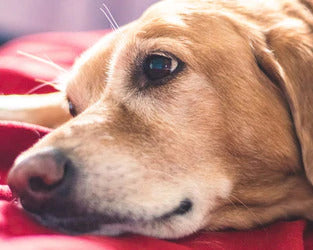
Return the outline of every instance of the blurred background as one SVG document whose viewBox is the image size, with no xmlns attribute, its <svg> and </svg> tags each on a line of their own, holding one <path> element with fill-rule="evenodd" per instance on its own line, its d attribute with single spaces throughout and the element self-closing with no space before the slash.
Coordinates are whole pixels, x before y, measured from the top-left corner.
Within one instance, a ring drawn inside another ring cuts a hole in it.
<svg viewBox="0 0 313 250">
<path fill-rule="evenodd" d="M 145 9 L 159 0 L 0 0 L 0 44 L 19 36 L 33 33 L 55 31 L 80 31 L 106 29 L 111 27 L 105 16 L 100 10 L 104 2 L 110 10 L 117 23 L 121 26 L 139 17 Z"/>
</svg>

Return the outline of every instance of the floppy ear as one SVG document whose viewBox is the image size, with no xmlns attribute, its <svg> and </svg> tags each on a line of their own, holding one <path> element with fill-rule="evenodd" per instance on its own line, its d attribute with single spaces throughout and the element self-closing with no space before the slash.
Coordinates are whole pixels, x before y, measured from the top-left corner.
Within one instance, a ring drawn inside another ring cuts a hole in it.
<svg viewBox="0 0 313 250">
<path fill-rule="evenodd" d="M 313 34 L 309 27 L 301 21 L 295 19 L 291 19 L 278 25 L 267 31 L 265 35 L 266 39 L 266 44 L 261 42 L 254 42 L 253 45 L 256 59 L 260 67 L 269 78 L 280 87 L 288 102 L 302 153 L 302 159 L 307 178 L 313 185 Z"/>
</svg>

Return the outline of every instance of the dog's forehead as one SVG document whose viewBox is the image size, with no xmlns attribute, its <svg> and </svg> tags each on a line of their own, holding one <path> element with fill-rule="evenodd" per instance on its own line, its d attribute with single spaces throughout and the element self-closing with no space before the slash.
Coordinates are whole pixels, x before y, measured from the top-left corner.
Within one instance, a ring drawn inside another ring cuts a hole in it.
<svg viewBox="0 0 313 250">
<path fill-rule="evenodd" d="M 189 7 L 184 4 L 180 2 L 179 5 L 177 2 L 175 5 L 173 1 L 162 1 L 154 5 L 144 12 L 140 19 L 142 23 L 152 23 L 155 21 L 161 21 L 165 22 L 169 25 L 181 26 L 185 26 L 185 24 L 182 17 L 182 14 L 187 14 L 189 11 Z"/>
<path fill-rule="evenodd" d="M 72 76 L 68 83 L 67 92 L 70 98 L 75 102 L 80 103 L 81 107 L 76 107 L 80 110 L 83 110 L 99 99 L 110 78 L 111 73 L 116 71 L 115 66 L 124 69 L 121 65 L 130 65 L 136 59 L 136 55 L 141 51 L 149 52 L 155 50 L 162 50 L 172 53 L 190 66 L 198 72 L 203 73 L 209 72 L 206 67 L 209 63 L 202 63 L 208 61 L 209 55 L 214 58 L 213 54 L 220 53 L 224 54 L 228 47 L 232 50 L 234 46 L 242 46 L 241 42 L 233 42 L 238 40 L 238 35 L 233 31 L 233 27 L 219 18 L 215 16 L 213 11 L 209 16 L 202 17 L 203 12 L 195 11 L 189 1 L 181 1 L 175 9 L 163 4 L 169 1 L 163 1 L 148 9 L 141 18 L 131 24 L 127 25 L 105 37 L 84 53 L 76 63 L 72 71 Z M 170 5 L 177 1 L 171 1 Z M 222 39 L 227 36 L 230 39 Z M 208 55 L 206 59 L 203 54 Z M 201 32 L 201 36 L 197 35 Z"/>
<path fill-rule="evenodd" d="M 153 38 L 160 38 L 164 37 L 168 38 L 172 38 L 178 42 L 185 40 L 185 41 L 189 40 L 193 43 L 192 47 L 195 48 L 200 44 L 202 45 L 206 44 L 208 48 L 213 43 L 219 44 L 224 46 L 223 43 L 231 40 L 233 36 L 238 36 L 236 20 L 238 17 L 230 13 L 226 13 L 220 5 L 217 9 L 201 1 L 201 3 L 186 0 L 184 1 L 162 1 L 151 7 L 146 11 L 136 23 L 136 25 L 132 26 L 128 33 L 134 38 L 148 39 Z M 202 8 L 196 7 L 202 3 Z"/>
</svg>

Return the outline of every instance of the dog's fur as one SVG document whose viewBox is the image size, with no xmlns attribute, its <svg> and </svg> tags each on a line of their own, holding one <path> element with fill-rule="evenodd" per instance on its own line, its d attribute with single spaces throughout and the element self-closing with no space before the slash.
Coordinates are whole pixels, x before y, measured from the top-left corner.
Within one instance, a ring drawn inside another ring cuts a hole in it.
<svg viewBox="0 0 313 250">
<path fill-rule="evenodd" d="M 298 216 L 313 220 L 313 149 L 313 40 L 312 31 L 313 25 L 312 2 L 308 0 L 295 1 L 219 0 L 187 1 L 164 0 L 149 8 L 140 19 L 106 36 L 79 58 L 67 78 L 66 96 L 72 101 L 79 115 L 58 128 L 17 159 L 16 163 L 48 147 L 55 147 L 66 153 L 77 166 L 78 179 L 70 194 L 72 207 L 79 207 L 80 215 L 105 214 L 111 213 L 132 218 L 132 222 L 105 224 L 95 233 L 115 235 L 124 232 L 133 232 L 165 238 L 175 238 L 190 234 L 200 229 L 218 230 L 228 228 L 245 229 L 268 223 L 277 219 Z M 136 76 L 138 64 L 142 57 L 155 51 L 169 52 L 185 63 L 184 69 L 166 84 L 142 90 L 138 87 L 143 79 Z M 161 216 L 176 208 L 185 197 L 193 202 L 192 210 L 185 214 L 166 217 Z M 45 116 L 43 104 L 35 113 Z M 37 118 L 31 117 L 31 121 L 35 123 Z"/>
</svg>

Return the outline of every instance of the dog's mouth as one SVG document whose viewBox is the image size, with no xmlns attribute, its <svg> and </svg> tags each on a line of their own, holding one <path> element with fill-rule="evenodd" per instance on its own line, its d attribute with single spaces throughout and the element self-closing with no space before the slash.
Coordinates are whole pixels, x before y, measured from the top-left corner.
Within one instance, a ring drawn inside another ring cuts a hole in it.
<svg viewBox="0 0 313 250">
<path fill-rule="evenodd" d="M 187 213 L 191 210 L 193 206 L 192 202 L 188 199 L 182 200 L 178 206 L 160 216 L 152 216 L 152 218 L 146 219 L 142 217 L 136 219 L 129 217 L 118 215 L 111 216 L 100 214 L 92 214 L 82 215 L 70 217 L 71 216 L 63 217 L 58 217 L 47 213 L 41 214 L 30 213 L 39 223 L 47 227 L 58 230 L 58 231 L 69 234 L 84 234 L 93 233 L 99 231 L 101 227 L 108 226 L 119 225 L 120 227 L 124 225 L 132 225 L 152 223 L 165 221 L 175 216 L 181 216 Z M 112 236 L 113 235 L 118 235 L 124 233 L 128 233 L 127 229 L 126 231 L 112 232 Z M 108 234 L 111 234 L 109 231 Z"/>
</svg>

